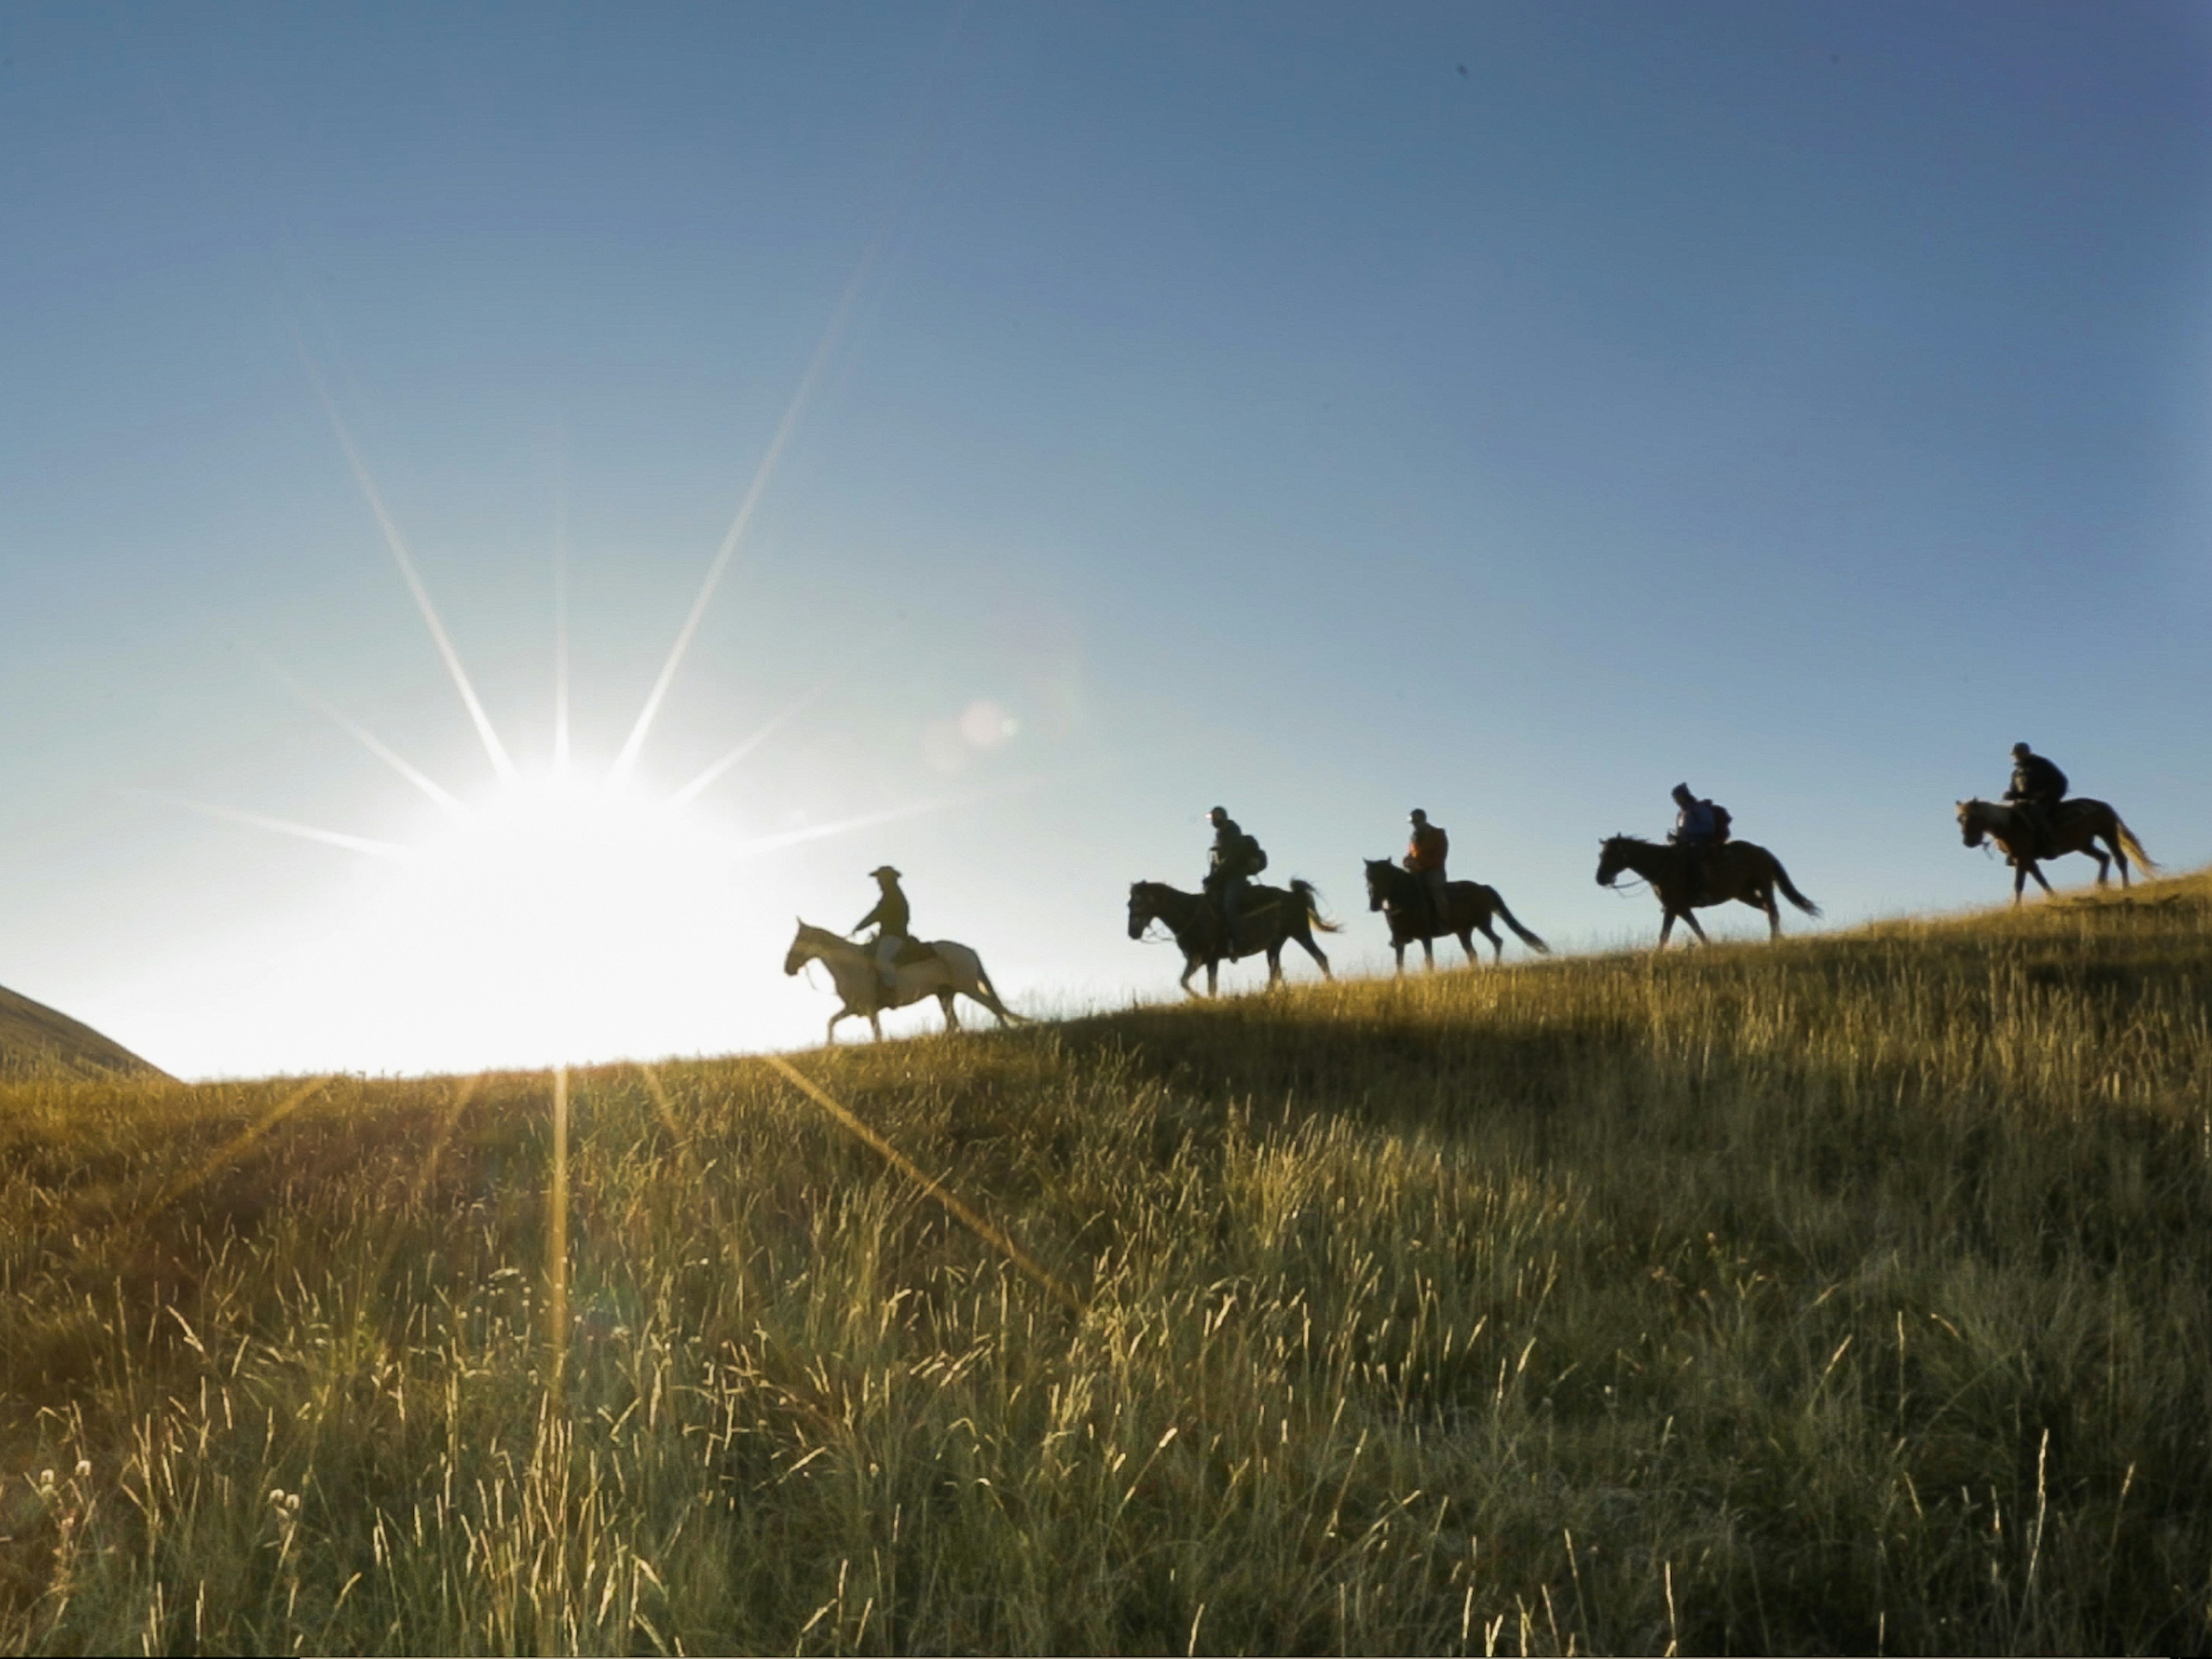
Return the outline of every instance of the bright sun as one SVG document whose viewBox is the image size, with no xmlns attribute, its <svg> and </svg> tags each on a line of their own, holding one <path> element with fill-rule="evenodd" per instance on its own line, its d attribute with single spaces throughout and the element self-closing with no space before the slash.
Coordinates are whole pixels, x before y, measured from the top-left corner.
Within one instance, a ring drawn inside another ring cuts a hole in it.
<svg viewBox="0 0 2212 1659">
<path fill-rule="evenodd" d="M 405 851 L 379 895 L 331 946 L 331 981 L 349 987 L 348 1017 L 380 1025 L 414 1066 L 542 1064 L 549 1055 L 580 1060 L 670 1052 L 696 1044 L 697 1033 L 732 1024 L 733 850 L 679 808 L 601 776 L 571 769 L 517 775 L 439 835 Z"/>
<path fill-rule="evenodd" d="M 737 842 L 713 832 L 691 803 L 829 688 L 828 680 L 794 701 L 672 795 L 648 795 L 634 767 L 717 586 L 732 563 L 801 407 L 823 372 L 857 287 L 857 276 L 791 401 L 620 752 L 602 769 L 572 763 L 568 756 L 565 534 L 556 532 L 555 568 L 555 764 L 520 767 L 495 729 L 402 537 L 312 358 L 302 357 L 352 472 L 489 762 L 495 782 L 486 793 L 465 800 L 425 775 L 364 726 L 295 681 L 293 687 L 447 815 L 439 832 L 406 845 L 185 799 L 176 804 L 224 819 L 380 859 L 382 874 L 333 931 L 281 952 L 252 995 L 252 1017 L 282 1064 L 440 1071 L 646 1057 L 748 1040 L 762 1016 L 742 1000 L 747 961 L 757 965 L 770 934 L 789 923 L 756 883 L 739 883 L 739 867 L 749 856 L 949 805 L 931 800 Z M 995 705 L 977 702 L 957 726 L 969 747 L 993 748 L 1013 734 L 1013 720 Z"/>
</svg>

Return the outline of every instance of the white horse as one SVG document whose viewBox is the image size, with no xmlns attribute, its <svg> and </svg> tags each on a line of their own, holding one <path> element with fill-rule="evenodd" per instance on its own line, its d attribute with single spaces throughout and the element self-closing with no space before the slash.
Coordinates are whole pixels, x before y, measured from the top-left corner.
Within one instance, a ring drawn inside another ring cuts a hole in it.
<svg viewBox="0 0 2212 1659">
<path fill-rule="evenodd" d="M 961 1030 L 953 1003 L 956 995 L 964 994 L 988 1010 L 1006 1026 L 1023 1018 L 1004 1006 L 977 955 L 970 947 L 949 940 L 927 941 L 933 957 L 895 969 L 896 989 L 886 997 L 878 974 L 874 950 L 800 920 L 784 965 L 786 975 L 795 975 L 808 961 L 819 961 L 829 969 L 842 1006 L 830 1019 L 824 1042 L 834 1042 L 835 1026 L 848 1016 L 866 1016 L 877 1040 L 882 1040 L 879 1015 L 885 1009 L 905 1006 L 934 994 L 943 1010 L 948 1030 Z"/>
</svg>

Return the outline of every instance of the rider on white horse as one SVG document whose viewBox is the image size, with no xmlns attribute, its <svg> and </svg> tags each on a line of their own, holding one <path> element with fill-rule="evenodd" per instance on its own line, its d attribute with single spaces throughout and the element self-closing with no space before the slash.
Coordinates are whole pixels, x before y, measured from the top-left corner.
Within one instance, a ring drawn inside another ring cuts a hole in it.
<svg viewBox="0 0 2212 1659">
<path fill-rule="evenodd" d="M 870 872 L 879 886 L 881 895 L 876 905 L 848 931 L 848 938 L 873 925 L 878 928 L 874 946 L 876 970 L 884 999 L 887 1003 L 896 993 L 896 957 L 910 936 L 910 913 L 907 899 L 899 885 L 900 872 L 886 864 Z"/>
</svg>

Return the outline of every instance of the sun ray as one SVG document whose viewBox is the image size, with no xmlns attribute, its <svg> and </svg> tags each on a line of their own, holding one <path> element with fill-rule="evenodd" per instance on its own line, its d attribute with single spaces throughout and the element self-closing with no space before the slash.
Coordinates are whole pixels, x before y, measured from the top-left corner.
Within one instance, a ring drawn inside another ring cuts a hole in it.
<svg viewBox="0 0 2212 1659">
<path fill-rule="evenodd" d="M 845 666 L 825 677 L 726 751 L 701 774 L 668 799 L 672 808 L 689 805 L 726 773 L 765 743 L 790 720 L 817 702 L 848 677 L 858 665 L 881 660 L 897 641 L 910 631 L 910 624 L 902 620 L 884 629 L 872 643 L 866 643 L 845 653 Z"/>
<path fill-rule="evenodd" d="M 557 1401 L 563 1385 L 568 1331 L 569 1077 L 568 1066 L 556 1065 L 552 1079 L 551 1112 L 553 1139 L 551 1170 L 547 1197 L 547 1227 L 548 1325 L 551 1347 L 550 1391 Z"/>
<path fill-rule="evenodd" d="M 951 1214 L 954 1218 L 1074 1314 L 1082 1315 L 1085 1304 L 1074 1291 L 1000 1229 L 964 1202 L 942 1182 L 925 1172 L 900 1150 L 781 1055 L 770 1053 L 761 1056 L 762 1060 Z"/>
<path fill-rule="evenodd" d="M 1053 781 L 1059 774 L 1042 774 L 988 787 L 929 799 L 757 837 L 736 844 L 729 850 L 732 859 L 744 859 L 949 810 L 994 799 L 1025 793 Z"/>
<path fill-rule="evenodd" d="M 123 793 L 161 802 L 217 820 L 243 825 L 382 859 L 404 860 L 415 856 L 414 850 L 401 844 L 326 830 L 281 818 L 246 811 L 156 790 L 129 787 Z"/>
<path fill-rule="evenodd" d="M 769 740 L 781 728 L 815 702 L 836 684 L 838 675 L 825 678 L 775 714 L 751 733 L 738 742 L 693 780 L 669 798 L 669 805 L 676 808 L 688 805 L 725 774 Z"/>
<path fill-rule="evenodd" d="M 333 1080 L 328 1073 L 301 1083 L 194 1168 L 172 1177 L 138 1213 L 140 1223 L 191 1192 L 235 1160 L 239 1156 Z"/>
<path fill-rule="evenodd" d="M 554 592 L 555 604 L 555 701 L 554 762 L 556 771 L 566 771 L 570 755 L 567 513 L 565 489 L 556 496 Z"/>
<path fill-rule="evenodd" d="M 287 685 L 295 696 L 331 720 L 362 744 L 368 751 L 452 816 L 465 818 L 471 813 L 465 804 L 387 745 L 371 731 L 327 701 L 270 658 L 260 656 L 262 665 Z"/>
<path fill-rule="evenodd" d="M 861 289 L 886 240 L 888 225 L 868 243 L 842 293 L 813 355 L 783 414 L 645 703 L 614 764 L 612 776 L 620 781 L 629 773 L 713 596 L 741 544 L 750 520 L 774 475 L 789 439 L 835 352 Z"/>
<path fill-rule="evenodd" d="M 304 342 L 295 331 L 294 339 L 318 398 L 331 424 L 352 472 L 378 524 L 398 568 L 416 604 L 432 638 L 498 775 L 505 781 L 515 777 L 514 764 L 486 713 L 422 580 L 412 556 Z"/>
<path fill-rule="evenodd" d="M 448 1103 L 440 1117 L 423 1161 L 411 1188 L 413 1199 L 419 1203 L 434 1179 L 441 1158 L 461 1115 L 473 1097 L 483 1080 L 482 1074 L 470 1074 L 460 1079 L 453 1087 Z"/>
<path fill-rule="evenodd" d="M 635 1063 L 643 1079 L 661 1126 L 670 1137 L 671 1147 L 684 1167 L 687 1176 L 696 1177 L 697 1161 L 691 1150 L 692 1137 L 686 1134 L 675 1115 L 672 1100 L 654 1066 L 643 1060 Z"/>
</svg>

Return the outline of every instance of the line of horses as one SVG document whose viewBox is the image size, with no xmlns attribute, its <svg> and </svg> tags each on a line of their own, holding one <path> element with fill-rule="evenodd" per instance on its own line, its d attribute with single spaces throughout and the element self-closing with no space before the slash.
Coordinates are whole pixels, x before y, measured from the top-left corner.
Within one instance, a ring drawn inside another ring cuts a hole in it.
<svg viewBox="0 0 2212 1659">
<path fill-rule="evenodd" d="M 1281 981 L 1283 947 L 1295 941 L 1330 978 L 1330 963 L 1314 935 L 1343 930 L 1323 915 L 1312 883 L 1293 878 L 1285 888 L 1255 884 L 1245 889 L 1233 938 L 1210 897 L 1159 882 L 1135 881 L 1128 895 L 1128 937 L 1141 940 L 1154 925 L 1164 927 L 1183 954 L 1181 988 L 1198 996 L 1191 978 L 1203 966 L 1206 996 L 1217 994 L 1219 963 L 1260 953 L 1267 957 L 1269 987 Z M 1696 909 L 1740 902 L 1764 913 L 1773 939 L 1781 933 L 1778 894 L 1802 913 L 1817 918 L 1820 908 L 1796 888 L 1778 858 L 1760 845 L 1731 839 L 1695 855 L 1682 847 L 1618 834 L 1602 840 L 1595 880 L 1610 889 L 1626 873 L 1643 879 L 1663 908 L 1657 949 L 1665 950 L 1678 919 L 1703 943 L 1707 939 Z M 881 1012 L 935 997 L 951 1030 L 960 1029 L 954 1000 L 967 995 L 1006 1025 L 1023 1018 L 1004 1006 L 974 949 L 951 940 L 929 941 L 929 956 L 898 968 L 894 988 L 884 988 L 872 950 L 801 920 L 784 965 L 787 975 L 817 960 L 828 969 L 842 1005 L 829 1020 L 827 1041 L 844 1018 L 864 1016 L 879 1041 Z M 2013 866 L 2015 905 L 2030 876 L 2049 893 L 2040 861 L 2081 852 L 2096 859 L 2100 888 L 2117 861 L 2124 887 L 2130 884 L 2130 860 L 2148 873 L 2158 868 L 2111 805 L 2080 798 L 2063 803 L 2047 826 L 2039 826 L 2013 804 L 1972 799 L 1957 803 L 1957 818 L 1966 848 L 1995 842 Z M 1384 915 L 1400 974 L 1408 944 L 1419 943 L 1427 968 L 1434 969 L 1434 940 L 1456 937 L 1470 964 L 1480 962 L 1473 936 L 1481 933 L 1500 961 L 1504 943 L 1493 923 L 1501 921 L 1532 951 L 1548 954 L 1549 945 L 1516 917 L 1495 888 L 1466 879 L 1447 884 L 1445 914 L 1436 914 L 1425 880 L 1387 860 L 1367 860 L 1364 869 L 1370 910 Z"/>
</svg>

